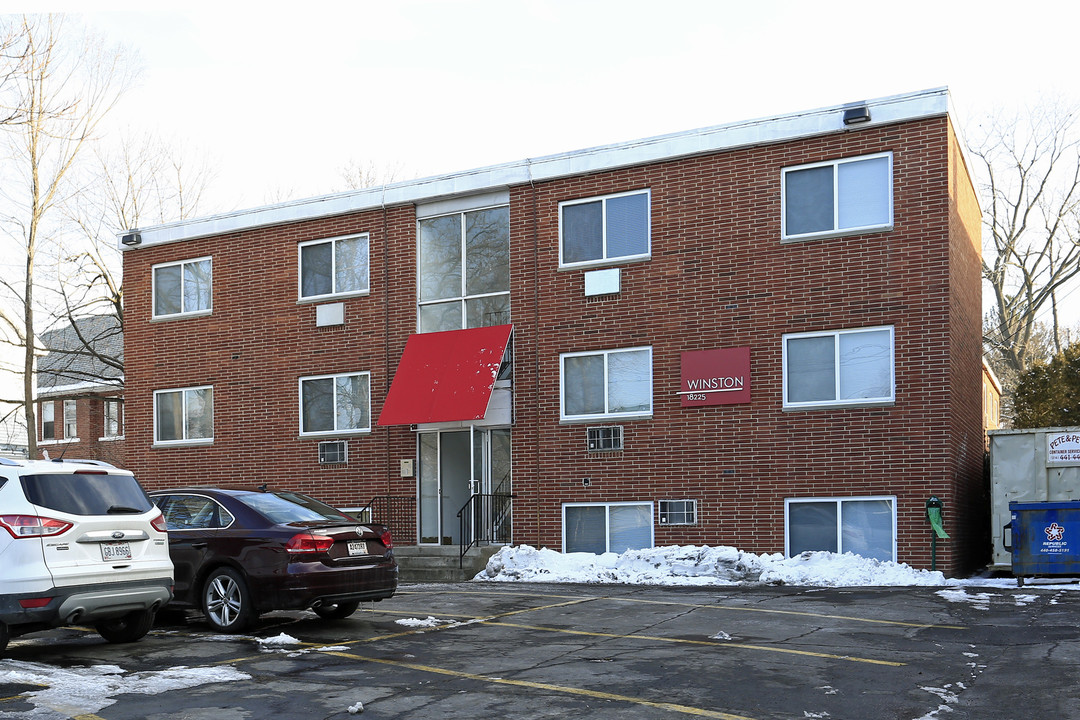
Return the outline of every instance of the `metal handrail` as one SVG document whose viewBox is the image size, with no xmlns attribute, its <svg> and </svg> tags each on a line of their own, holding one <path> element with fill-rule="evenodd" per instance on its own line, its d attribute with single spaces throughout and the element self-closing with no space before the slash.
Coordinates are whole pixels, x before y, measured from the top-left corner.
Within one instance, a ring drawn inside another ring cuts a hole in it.
<svg viewBox="0 0 1080 720">
<path fill-rule="evenodd" d="M 399 532 L 401 528 L 408 528 L 415 519 L 415 508 L 416 498 L 412 496 L 377 496 L 356 514 L 361 521 L 386 525 L 394 536 L 395 529 Z"/>
<path fill-rule="evenodd" d="M 505 543 L 510 541 L 510 529 L 509 525 L 511 502 L 516 496 L 512 494 L 503 493 L 473 494 L 457 513 L 459 520 L 460 542 L 459 567 L 463 567 L 463 559 L 468 550 L 484 541 L 490 543 Z"/>
</svg>

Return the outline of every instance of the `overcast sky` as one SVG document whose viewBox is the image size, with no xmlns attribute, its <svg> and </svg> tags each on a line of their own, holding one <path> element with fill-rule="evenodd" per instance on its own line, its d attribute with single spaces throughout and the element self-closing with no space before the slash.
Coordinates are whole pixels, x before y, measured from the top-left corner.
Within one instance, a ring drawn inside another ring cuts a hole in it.
<svg viewBox="0 0 1080 720">
<path fill-rule="evenodd" d="M 917 0 L 899 3 L 780 0 L 651 2 L 570 0 L 487 1 L 409 0 L 289 3 L 153 3 L 162 10 L 146 11 L 146 2 L 9 2 L 10 11 L 91 10 L 81 17 L 92 28 L 136 50 L 144 67 L 139 85 L 127 95 L 112 116 L 113 126 L 152 131 L 212 159 L 217 173 L 205 211 L 218 212 L 346 189 L 339 172 L 350 161 L 396 172 L 396 179 L 460 170 L 626 140 L 948 85 L 962 123 L 994 107 L 1023 105 L 1051 95 L 1078 101 L 1076 46 L 1080 2 Z"/>
</svg>

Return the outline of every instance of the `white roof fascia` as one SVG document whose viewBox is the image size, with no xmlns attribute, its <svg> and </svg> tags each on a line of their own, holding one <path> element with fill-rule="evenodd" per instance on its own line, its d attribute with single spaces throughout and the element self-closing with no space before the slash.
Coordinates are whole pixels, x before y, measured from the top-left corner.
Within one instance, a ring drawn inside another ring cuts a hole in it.
<svg viewBox="0 0 1080 720">
<path fill-rule="evenodd" d="M 680 132 L 459 172 L 390 184 L 383 186 L 288 202 L 118 233 L 118 238 L 136 231 L 142 237 L 139 246 L 117 245 L 124 251 L 162 244 L 385 207 L 431 202 L 440 199 L 492 191 L 524 184 L 678 158 L 847 131 L 856 132 L 866 128 L 949 114 L 950 108 L 949 92 L 945 87 L 778 116 Z M 845 128 L 842 118 L 845 108 L 863 103 L 870 108 L 871 121 Z"/>
<path fill-rule="evenodd" d="M 123 378 L 117 378 L 117 384 L 111 384 L 100 382 L 95 382 L 87 381 L 61 386 L 55 386 L 47 388 L 39 388 L 36 394 L 37 398 L 45 398 L 63 395 L 94 391 L 97 392 L 112 392 L 116 391 L 120 392 L 124 391 Z"/>
</svg>

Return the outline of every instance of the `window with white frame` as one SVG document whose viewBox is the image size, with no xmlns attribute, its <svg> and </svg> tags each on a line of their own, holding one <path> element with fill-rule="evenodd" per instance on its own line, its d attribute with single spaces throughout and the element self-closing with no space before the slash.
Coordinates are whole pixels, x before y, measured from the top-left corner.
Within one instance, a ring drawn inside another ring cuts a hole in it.
<svg viewBox="0 0 1080 720">
<path fill-rule="evenodd" d="M 651 503 L 628 502 L 624 503 L 568 503 L 563 505 L 563 540 L 564 552 L 586 552 L 600 554 L 607 552 L 621 553 L 627 550 L 650 548 L 654 545 L 652 515 L 653 509 Z"/>
<path fill-rule="evenodd" d="M 564 202 L 560 203 L 560 266 L 573 266 L 645 258 L 650 256 L 650 190 L 632 192 Z"/>
<path fill-rule="evenodd" d="M 561 376 L 561 419 L 565 421 L 628 417 L 646 417 L 652 414 L 652 347 L 639 347 L 626 349 L 591 352 L 567 353 L 560 356 Z"/>
<path fill-rule="evenodd" d="M 104 416 L 103 420 L 104 438 L 110 439 L 122 437 L 124 432 L 123 427 L 123 405 L 121 401 L 117 399 L 105 399 L 103 403 L 103 408 Z"/>
<path fill-rule="evenodd" d="M 782 238 L 787 239 L 799 239 L 834 234 L 843 234 L 890 228 L 892 224 L 892 152 L 838 160 L 782 169 Z"/>
<path fill-rule="evenodd" d="M 212 308 L 212 262 L 210 257 L 196 259 L 157 265 L 152 270 L 153 317 L 157 318 L 182 315 L 208 314 Z"/>
<path fill-rule="evenodd" d="M 658 505 L 658 519 L 660 525 L 693 525 L 697 523 L 696 500 L 659 500 Z"/>
<path fill-rule="evenodd" d="M 892 326 L 870 328 L 791 334 L 783 336 L 783 404 L 785 408 L 808 408 L 825 406 L 891 403 L 895 400 L 894 359 L 894 330 Z"/>
<path fill-rule="evenodd" d="M 315 299 L 329 296 L 367 293 L 369 289 L 369 236 L 365 234 L 347 236 L 299 243 L 299 298 L 304 299 Z"/>
<path fill-rule="evenodd" d="M 837 553 L 853 553 L 867 558 L 888 561 L 896 559 L 896 498 L 892 496 L 878 497 L 824 498 L 790 498 L 785 500 L 786 531 L 785 548 L 787 556 L 792 557 L 807 551 L 823 551 Z"/>
<path fill-rule="evenodd" d="M 366 372 L 304 377 L 300 379 L 300 414 L 301 434 L 353 433 L 370 431 L 371 426 L 370 407 L 370 374 Z"/>
<path fill-rule="evenodd" d="M 77 429 L 77 400 L 63 400 L 64 428 L 64 438 L 67 439 L 77 438 L 78 434 Z"/>
<path fill-rule="evenodd" d="M 44 440 L 56 440 L 55 415 L 55 403 L 51 400 L 41 402 L 41 438 Z"/>
<path fill-rule="evenodd" d="M 186 388 L 154 391 L 154 440 L 156 444 L 183 443 L 205 443 L 213 440 L 213 428 L 214 402 L 212 385 Z"/>
<path fill-rule="evenodd" d="M 509 209 L 506 205 L 421 219 L 419 223 L 419 271 L 418 326 L 421 333 L 509 324 L 510 320 L 509 225 Z"/>
</svg>

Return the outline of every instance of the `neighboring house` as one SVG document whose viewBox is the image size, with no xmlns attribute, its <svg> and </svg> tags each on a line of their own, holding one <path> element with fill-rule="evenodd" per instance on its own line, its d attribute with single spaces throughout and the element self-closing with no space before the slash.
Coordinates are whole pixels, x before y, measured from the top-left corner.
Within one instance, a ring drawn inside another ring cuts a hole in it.
<svg viewBox="0 0 1080 720">
<path fill-rule="evenodd" d="M 261 484 L 309 492 L 345 507 L 399 508 L 392 526 L 397 544 L 458 544 L 475 538 L 592 552 L 675 544 L 729 545 L 756 552 L 847 551 L 929 567 L 932 559 L 927 499 L 941 498 L 950 539 L 937 543 L 937 566 L 955 574 L 982 560 L 987 514 L 982 507 L 980 210 L 944 88 L 652 138 L 138 230 L 123 234 L 128 465 L 152 487 L 207 483 L 251 487 Z"/>
<path fill-rule="evenodd" d="M 101 460 L 120 466 L 124 466 L 124 371 L 115 364 L 123 361 L 123 332 L 115 315 L 81 317 L 75 325 L 67 325 L 43 333 L 39 339 L 47 351 L 37 362 L 37 417 L 38 449 L 41 456 L 55 459 L 60 457 Z"/>
<path fill-rule="evenodd" d="M 983 419 L 983 426 L 985 431 L 1001 428 L 1001 387 L 1000 382 L 991 368 L 984 359 L 982 367 Z M 986 435 L 986 448 L 989 452 L 989 435 Z"/>
</svg>

